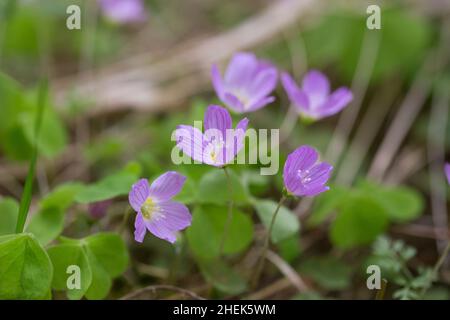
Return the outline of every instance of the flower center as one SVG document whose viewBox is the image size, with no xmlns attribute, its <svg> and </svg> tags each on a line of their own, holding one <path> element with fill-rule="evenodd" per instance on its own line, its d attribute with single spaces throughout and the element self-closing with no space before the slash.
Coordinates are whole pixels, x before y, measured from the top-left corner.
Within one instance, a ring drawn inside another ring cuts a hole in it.
<svg viewBox="0 0 450 320">
<path fill-rule="evenodd" d="M 235 95 L 245 108 L 248 104 L 249 100 L 250 100 L 247 94 L 241 90 L 235 90 L 237 89 L 233 90 L 233 94 Z"/>
<path fill-rule="evenodd" d="M 310 172 L 309 170 L 298 170 L 297 174 L 301 180 L 302 184 L 305 184 L 310 182 L 311 181 Z"/>
<path fill-rule="evenodd" d="M 156 204 L 155 203 L 152 199 L 151 197 L 148 197 L 144 203 L 141 208 L 141 212 L 144 219 L 148 220 L 151 219 L 152 215 L 154 212 L 156 208 Z"/>
<path fill-rule="evenodd" d="M 211 160 L 215 163 L 219 162 L 217 158 L 224 145 L 224 142 L 222 141 L 216 141 L 212 143 L 212 145 L 210 153 Z"/>
</svg>

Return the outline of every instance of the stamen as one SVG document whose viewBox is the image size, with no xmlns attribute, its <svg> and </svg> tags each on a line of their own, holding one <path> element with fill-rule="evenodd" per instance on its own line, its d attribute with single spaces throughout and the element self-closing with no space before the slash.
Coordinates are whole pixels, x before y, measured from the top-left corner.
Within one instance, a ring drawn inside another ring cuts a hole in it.
<svg viewBox="0 0 450 320">
<path fill-rule="evenodd" d="M 141 209 L 142 216 L 147 220 L 151 219 L 152 216 L 156 208 L 156 206 L 154 202 L 151 197 L 148 197 L 142 206 Z"/>
</svg>

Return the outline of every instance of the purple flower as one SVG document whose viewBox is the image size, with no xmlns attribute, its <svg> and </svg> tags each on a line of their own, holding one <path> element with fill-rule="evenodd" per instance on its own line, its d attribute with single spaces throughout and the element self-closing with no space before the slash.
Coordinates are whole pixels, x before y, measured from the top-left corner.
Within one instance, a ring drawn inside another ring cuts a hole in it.
<svg viewBox="0 0 450 320">
<path fill-rule="evenodd" d="M 206 109 L 204 120 L 204 127 L 205 133 L 203 133 L 197 128 L 191 126 L 183 125 L 178 126 L 175 133 L 177 141 L 177 147 L 194 160 L 203 163 L 217 167 L 222 167 L 232 161 L 244 145 L 245 134 L 248 123 L 248 119 L 244 118 L 237 124 L 236 129 L 232 129 L 232 120 L 229 112 L 224 108 L 215 105 L 211 105 Z"/>
<path fill-rule="evenodd" d="M 143 1 L 144 0 L 99 0 L 100 7 L 104 15 L 114 22 L 126 24 L 129 23 L 141 22 L 146 20 L 147 16 Z"/>
<path fill-rule="evenodd" d="M 187 207 L 183 204 L 171 200 L 173 196 L 179 193 L 186 179 L 187 178 L 173 171 L 169 171 L 160 176 L 150 185 L 147 179 L 141 179 L 133 185 L 129 194 L 129 201 L 131 206 L 137 213 L 135 223 L 135 241 L 142 242 L 147 230 L 157 237 L 168 241 L 172 243 L 176 242 L 176 232 L 186 228 L 191 224 L 192 217 Z"/>
<path fill-rule="evenodd" d="M 216 64 L 213 65 L 211 71 L 212 82 L 215 90 L 222 102 L 235 112 L 240 113 L 255 111 L 276 100 L 273 96 L 268 96 L 275 88 L 277 81 L 277 70 L 273 65 L 266 61 L 257 59 L 255 55 L 251 53 L 236 53 L 232 58 L 225 73 L 225 77 L 223 79 Z"/>
<path fill-rule="evenodd" d="M 285 187 L 289 193 L 300 197 L 303 196 L 314 196 L 330 189 L 325 185 L 330 177 L 333 167 L 329 164 L 325 162 L 318 162 L 318 152 L 310 146 L 305 145 L 298 148 L 290 154 L 288 156 L 284 167 L 283 176 Z"/>
<path fill-rule="evenodd" d="M 353 98 L 352 92 L 347 87 L 341 87 L 332 93 L 330 95 L 330 85 L 326 76 L 320 72 L 315 70 L 312 70 L 305 75 L 302 82 L 302 88 L 299 88 L 291 76 L 285 72 L 281 75 L 282 83 L 288 95 L 291 102 L 302 116 L 316 120 L 336 114 L 349 104 Z"/>
<path fill-rule="evenodd" d="M 450 163 L 446 163 L 444 168 L 449 185 L 450 183 Z"/>
</svg>

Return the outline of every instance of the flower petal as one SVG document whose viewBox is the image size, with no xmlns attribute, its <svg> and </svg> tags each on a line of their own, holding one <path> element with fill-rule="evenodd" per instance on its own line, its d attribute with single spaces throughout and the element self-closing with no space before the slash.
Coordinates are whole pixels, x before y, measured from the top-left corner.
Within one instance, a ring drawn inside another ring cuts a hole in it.
<svg viewBox="0 0 450 320">
<path fill-rule="evenodd" d="M 341 87 L 332 93 L 328 99 L 323 105 L 320 109 L 317 109 L 318 116 L 321 118 L 325 116 L 330 116 L 336 114 L 344 108 L 351 102 L 353 98 L 353 94 L 349 89 L 345 87 Z"/>
<path fill-rule="evenodd" d="M 224 164 L 230 163 L 236 156 L 244 146 L 246 132 L 249 121 L 247 118 L 242 118 L 237 125 L 235 130 L 232 131 L 232 136 L 230 133 L 226 138 L 226 143 L 223 152 L 224 160 Z"/>
<path fill-rule="evenodd" d="M 129 193 L 129 202 L 133 209 L 137 212 L 139 212 L 142 206 L 148 197 L 150 192 L 149 184 L 147 179 L 140 179 L 139 181 L 132 185 L 131 189 Z"/>
<path fill-rule="evenodd" d="M 237 97 L 231 93 L 225 91 L 223 101 L 229 108 L 238 113 L 240 113 L 244 112 L 244 104 L 240 101 L 238 97 Z"/>
<path fill-rule="evenodd" d="M 252 97 L 253 100 L 258 100 L 268 95 L 275 89 L 277 82 L 278 73 L 276 68 L 270 65 L 263 67 L 257 72 L 255 76 L 249 84 L 247 90 L 248 95 Z"/>
<path fill-rule="evenodd" d="M 257 67 L 258 63 L 257 59 L 254 54 L 242 52 L 234 54 L 227 68 L 225 75 L 225 84 L 239 87 L 246 84 L 249 80 L 253 74 L 256 67 Z"/>
<path fill-rule="evenodd" d="M 283 177 L 285 185 L 288 191 L 294 193 L 301 185 L 301 180 L 298 175 L 298 170 L 307 170 L 311 168 L 316 162 L 318 158 L 318 154 L 316 150 L 309 146 L 305 145 L 301 146 L 288 155 L 284 168 L 283 173 Z"/>
<path fill-rule="evenodd" d="M 207 108 L 204 119 L 204 123 L 205 135 L 208 136 L 207 131 L 213 129 L 219 130 L 222 135 L 222 141 L 224 141 L 226 136 L 226 130 L 232 128 L 232 120 L 230 114 L 226 109 L 216 105 L 211 105 Z"/>
<path fill-rule="evenodd" d="M 144 239 L 146 231 L 146 226 L 143 218 L 140 212 L 136 215 L 135 222 L 135 229 L 134 236 L 136 241 L 142 243 Z"/>
<path fill-rule="evenodd" d="M 192 217 L 190 213 L 188 208 L 183 204 L 178 202 L 172 201 L 166 201 L 158 204 L 158 208 L 156 212 L 154 218 L 152 218 L 152 222 L 159 224 L 163 226 L 168 230 L 177 231 L 182 230 L 191 225 Z"/>
<path fill-rule="evenodd" d="M 447 178 L 449 185 L 450 183 L 450 163 L 446 163 L 445 166 L 445 170 L 444 168 Z"/>
<path fill-rule="evenodd" d="M 318 186 L 323 186 L 329 180 L 333 167 L 329 164 L 325 162 L 323 162 L 314 166 L 309 170 L 309 174 L 304 177 L 310 181 L 304 184 L 304 185 L 306 189 L 314 189 Z"/>
<path fill-rule="evenodd" d="M 275 97 L 271 96 L 263 98 L 254 102 L 249 103 L 244 109 L 248 112 L 251 111 L 255 111 L 275 101 Z"/>
<path fill-rule="evenodd" d="M 329 82 L 326 76 L 320 72 L 316 70 L 312 70 L 306 74 L 303 80 L 302 84 L 302 88 L 304 92 L 305 92 L 309 99 L 309 104 L 310 110 L 315 109 L 321 106 L 326 100 L 330 92 L 330 87 Z"/>
<path fill-rule="evenodd" d="M 146 222 L 146 226 L 149 231 L 155 236 L 159 238 L 167 241 L 173 244 L 176 240 L 176 236 L 175 231 L 167 229 L 166 227 L 162 225 L 155 222 L 149 221 L 151 222 Z"/>
<path fill-rule="evenodd" d="M 180 192 L 184 184 L 186 177 L 174 171 L 170 171 L 163 174 L 156 179 L 150 186 L 149 193 L 151 197 L 158 201 L 165 201 L 171 198 Z"/>
<path fill-rule="evenodd" d="M 300 194 L 295 194 L 298 196 L 305 196 L 310 197 L 315 196 L 319 194 L 329 190 L 329 187 L 324 185 L 320 185 L 313 188 L 303 190 Z"/>
<path fill-rule="evenodd" d="M 213 64 L 211 70 L 211 78 L 213 86 L 216 92 L 216 93 L 220 99 L 223 99 L 224 95 L 224 86 L 223 82 L 222 77 L 218 68 L 216 64 Z"/>
<path fill-rule="evenodd" d="M 291 102 L 299 111 L 303 112 L 307 112 L 309 108 L 309 103 L 307 95 L 298 87 L 294 80 L 290 75 L 286 73 L 282 73 L 281 78 L 282 83 L 285 90 Z"/>
<path fill-rule="evenodd" d="M 204 146 L 206 142 L 202 133 L 200 130 L 191 126 L 181 125 L 177 127 L 175 134 L 177 141 L 177 147 L 183 151 L 187 155 L 196 161 L 203 162 L 202 158 Z"/>
</svg>

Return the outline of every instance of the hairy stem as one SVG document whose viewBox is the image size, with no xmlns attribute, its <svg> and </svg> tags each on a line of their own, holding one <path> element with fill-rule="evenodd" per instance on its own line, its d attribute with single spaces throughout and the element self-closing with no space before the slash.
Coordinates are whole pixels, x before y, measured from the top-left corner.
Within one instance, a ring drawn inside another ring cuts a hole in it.
<svg viewBox="0 0 450 320">
<path fill-rule="evenodd" d="M 223 168 L 225 175 L 227 179 L 227 184 L 229 196 L 228 208 L 227 219 L 225 223 L 224 229 L 221 241 L 219 248 L 219 256 L 222 256 L 226 239 L 229 232 L 229 231 L 233 216 L 233 191 L 231 178 L 228 171 L 226 167 L 224 166 Z"/>
<path fill-rule="evenodd" d="M 271 236 L 274 224 L 279 210 L 286 199 L 286 195 L 283 195 L 280 199 L 280 200 L 276 208 L 271 220 L 268 231 L 265 237 L 262 252 L 258 262 L 254 276 L 252 280 L 252 285 L 254 288 L 258 284 L 259 278 L 263 269 L 266 257 L 267 252 L 269 247 Z"/>
</svg>

